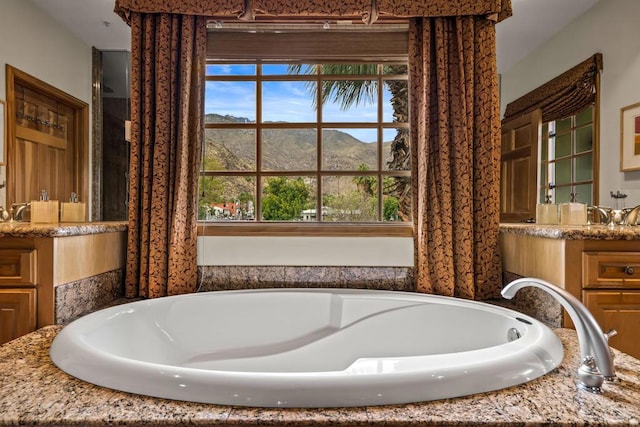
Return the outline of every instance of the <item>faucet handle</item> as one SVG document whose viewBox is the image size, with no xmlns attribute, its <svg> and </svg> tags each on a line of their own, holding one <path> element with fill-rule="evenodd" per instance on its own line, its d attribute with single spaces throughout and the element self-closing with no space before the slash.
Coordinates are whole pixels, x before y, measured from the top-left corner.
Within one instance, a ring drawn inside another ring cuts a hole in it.
<svg viewBox="0 0 640 427">
<path fill-rule="evenodd" d="M 600 371 L 598 370 L 594 356 L 589 355 L 584 358 L 581 365 L 578 370 L 578 376 L 580 380 L 577 388 L 597 394 L 602 394 L 602 383 L 604 382 L 604 378 Z"/>
<path fill-rule="evenodd" d="M 614 337 L 618 334 L 616 330 L 614 329 L 610 329 L 610 330 L 606 332 L 603 334 L 608 345 L 608 343 L 610 338 Z M 615 374 L 611 376 L 606 376 L 604 377 L 606 381 L 614 381 L 616 378 Z M 613 349 L 609 348 L 609 353 L 610 351 L 612 362 L 614 359 L 615 355 L 612 350 Z"/>
</svg>

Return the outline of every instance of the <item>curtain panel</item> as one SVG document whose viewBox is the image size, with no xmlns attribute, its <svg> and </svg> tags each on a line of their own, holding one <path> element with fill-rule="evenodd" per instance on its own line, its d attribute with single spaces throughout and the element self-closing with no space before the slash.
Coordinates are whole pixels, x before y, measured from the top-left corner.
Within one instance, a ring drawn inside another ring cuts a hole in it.
<svg viewBox="0 0 640 427">
<path fill-rule="evenodd" d="M 419 18 L 411 21 L 409 38 L 409 71 L 413 172 L 416 285 L 417 291 L 473 299 L 485 299 L 498 296 L 502 285 L 499 243 L 500 128 L 498 88 L 495 54 L 495 23 L 482 17 L 455 17 L 451 18 Z"/>
<path fill-rule="evenodd" d="M 200 150 L 204 136 L 203 103 L 206 44 L 206 21 L 204 17 L 181 15 L 131 13 L 132 40 L 132 67 L 131 108 L 132 130 L 130 151 L 129 208 L 129 225 L 126 282 L 126 297 L 156 297 L 196 291 L 197 281 L 196 245 L 197 239 L 197 196 Z"/>
<path fill-rule="evenodd" d="M 519 98 L 513 101 L 507 105 L 502 123 L 506 123 L 525 114 L 537 109 L 541 109 L 543 123 L 564 118 L 570 116 L 594 103 L 596 99 L 596 87 L 597 75 L 603 67 L 602 53 L 597 53 L 584 61 L 551 80 Z"/>
</svg>

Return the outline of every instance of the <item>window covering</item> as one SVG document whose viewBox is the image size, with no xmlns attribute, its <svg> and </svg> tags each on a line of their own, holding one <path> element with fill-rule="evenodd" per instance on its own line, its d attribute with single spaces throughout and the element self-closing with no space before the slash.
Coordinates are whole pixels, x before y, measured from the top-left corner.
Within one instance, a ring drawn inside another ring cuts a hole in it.
<svg viewBox="0 0 640 427">
<path fill-rule="evenodd" d="M 130 22 L 131 12 L 146 13 L 164 13 L 209 16 L 234 16 L 246 20 L 254 19 L 256 15 L 287 17 L 361 17 L 364 22 L 371 24 L 380 16 L 401 17 L 407 18 L 412 17 L 478 16 L 491 16 L 499 21 L 512 16 L 511 0 L 336 0 L 332 1 L 322 0 L 183 0 L 179 1 L 165 0 L 116 0 L 115 10 L 126 22 Z"/>
<path fill-rule="evenodd" d="M 602 53 L 597 53 L 586 60 L 507 105 L 502 123 L 506 123 L 536 109 L 541 109 L 543 123 L 560 119 L 574 114 L 595 102 L 596 96 L 596 86 L 597 74 L 603 67 Z"/>
<path fill-rule="evenodd" d="M 337 30 L 310 33 L 280 32 L 252 32 L 208 31 L 207 58 L 214 58 L 220 60 L 243 60 L 249 58 L 260 60 L 286 60 L 290 59 L 320 61 L 348 61 L 353 59 L 355 54 L 360 59 L 365 58 L 372 61 L 386 62 L 407 61 L 408 32 L 386 32 L 358 31 L 342 32 Z"/>
</svg>

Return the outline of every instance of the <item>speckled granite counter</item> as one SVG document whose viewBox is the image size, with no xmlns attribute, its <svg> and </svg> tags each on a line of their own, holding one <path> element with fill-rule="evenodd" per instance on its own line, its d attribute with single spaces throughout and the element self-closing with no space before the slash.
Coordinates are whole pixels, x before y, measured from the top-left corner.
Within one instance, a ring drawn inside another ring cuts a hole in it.
<svg viewBox="0 0 640 427">
<path fill-rule="evenodd" d="M 640 361 L 629 356 L 616 352 L 617 382 L 605 384 L 605 394 L 595 395 L 577 390 L 575 386 L 578 357 L 577 342 L 573 330 L 561 329 L 556 331 L 565 345 L 565 359 L 559 368 L 547 375 L 526 384 L 499 391 L 453 399 L 413 404 L 373 407 L 314 409 L 281 409 L 233 407 L 173 401 L 130 394 L 95 386 L 71 377 L 51 364 L 48 353 L 51 341 L 59 330 L 60 326 L 51 326 L 39 330 L 0 347 L 0 425 L 85 425 L 90 426 L 113 425 L 260 425 L 294 425 L 299 426 L 322 425 L 358 426 L 371 425 L 399 426 L 412 425 L 502 425 L 506 426 L 563 425 L 638 425 L 640 421 Z"/>
<path fill-rule="evenodd" d="M 532 224 L 504 223 L 500 225 L 500 231 L 503 233 L 525 235 L 537 237 L 572 240 L 640 240 L 640 226 L 619 226 L 611 227 L 604 225 L 577 226 L 544 225 Z"/>
<path fill-rule="evenodd" d="M 28 222 L 0 222 L 0 237 L 39 238 L 73 236 L 94 234 L 111 232 L 126 231 L 128 226 L 128 222 L 94 222 L 72 223 L 46 224 L 32 224 Z"/>
</svg>

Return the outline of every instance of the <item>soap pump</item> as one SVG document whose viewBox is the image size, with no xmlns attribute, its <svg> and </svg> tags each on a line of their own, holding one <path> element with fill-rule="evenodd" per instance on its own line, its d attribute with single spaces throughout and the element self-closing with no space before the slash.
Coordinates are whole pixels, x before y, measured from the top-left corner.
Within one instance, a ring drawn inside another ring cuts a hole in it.
<svg viewBox="0 0 640 427">
<path fill-rule="evenodd" d="M 587 204 L 577 202 L 577 193 L 570 193 L 570 202 L 560 204 L 560 225 L 585 225 L 587 222 Z"/>
<path fill-rule="evenodd" d="M 59 203 L 57 200 L 49 200 L 49 196 L 47 191 L 43 189 L 40 193 L 40 197 L 38 201 L 31 201 L 31 223 L 57 223 L 59 219 L 58 217 Z"/>
<path fill-rule="evenodd" d="M 79 201 L 77 193 L 72 192 L 69 199 L 69 202 L 62 202 L 60 217 L 61 215 L 61 222 L 85 222 L 85 203 Z"/>
<path fill-rule="evenodd" d="M 558 224 L 558 209 L 557 205 L 551 202 L 551 195 L 545 195 L 545 203 L 538 204 L 536 207 L 536 222 L 539 224 Z"/>
</svg>

